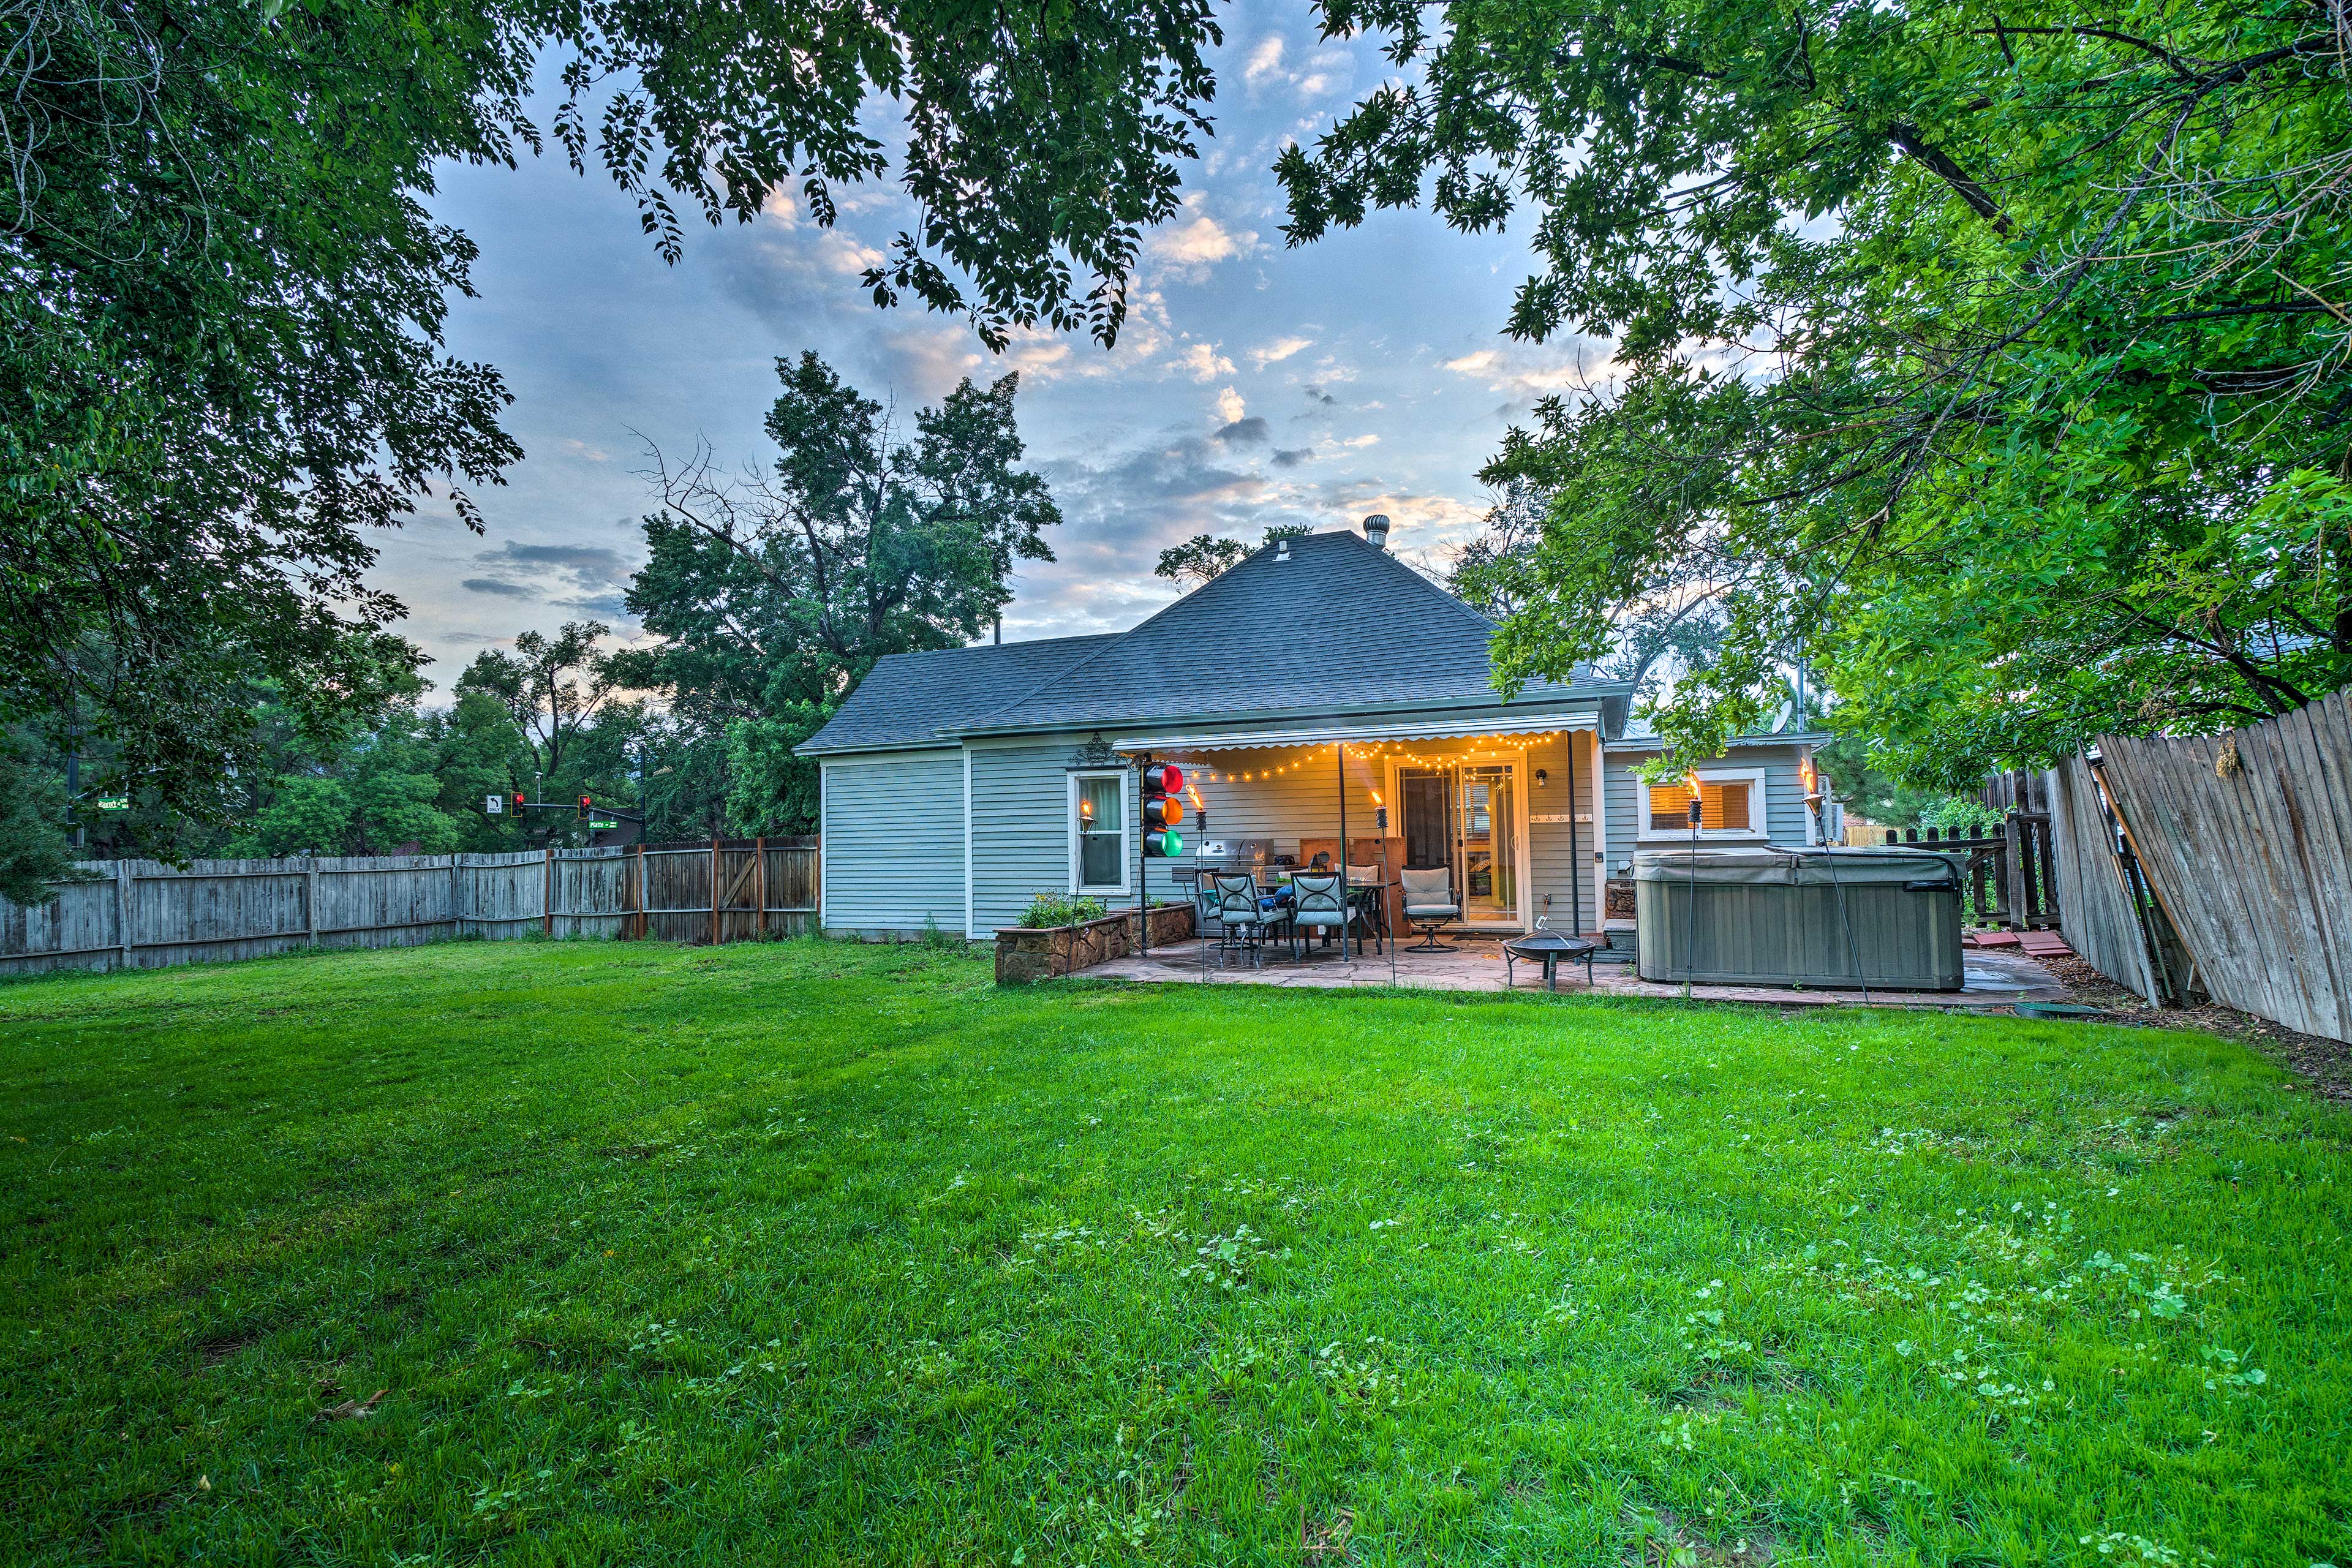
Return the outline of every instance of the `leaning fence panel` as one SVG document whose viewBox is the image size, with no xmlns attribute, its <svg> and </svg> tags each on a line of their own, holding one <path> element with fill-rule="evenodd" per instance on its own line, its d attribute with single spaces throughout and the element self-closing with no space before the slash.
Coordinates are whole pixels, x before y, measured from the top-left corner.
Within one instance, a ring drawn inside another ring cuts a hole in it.
<svg viewBox="0 0 2352 1568">
<path fill-rule="evenodd" d="M 2195 965 L 2196 977 L 2215 999 L 2305 1033 L 2352 1040 L 2352 697 L 2341 692 L 2277 719 L 2217 737 L 2105 737 L 2098 742 L 2100 768 L 2154 896 Z"/>
</svg>

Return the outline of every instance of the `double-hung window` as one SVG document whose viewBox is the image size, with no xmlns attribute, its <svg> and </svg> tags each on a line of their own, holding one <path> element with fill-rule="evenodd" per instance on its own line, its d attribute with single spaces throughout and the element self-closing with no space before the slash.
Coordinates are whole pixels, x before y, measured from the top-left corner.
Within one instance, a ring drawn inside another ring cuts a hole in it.
<svg viewBox="0 0 2352 1568">
<path fill-rule="evenodd" d="M 1080 893 L 1122 893 L 1128 889 L 1129 854 L 1124 811 L 1127 774 L 1124 770 L 1073 773 L 1069 783 L 1071 889 Z"/>
<path fill-rule="evenodd" d="M 1689 809 L 1695 788 L 1700 807 L 1699 837 L 1704 838 L 1761 838 L 1764 835 L 1761 805 L 1764 777 L 1760 769 L 1733 772 L 1701 772 L 1695 780 L 1685 779 L 1647 787 L 1640 838 L 1688 838 L 1691 831 Z"/>
</svg>

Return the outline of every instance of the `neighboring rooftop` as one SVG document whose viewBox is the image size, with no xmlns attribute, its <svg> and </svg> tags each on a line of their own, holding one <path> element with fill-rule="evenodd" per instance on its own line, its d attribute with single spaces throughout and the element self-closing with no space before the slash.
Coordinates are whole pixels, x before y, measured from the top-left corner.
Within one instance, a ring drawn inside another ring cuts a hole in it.
<svg viewBox="0 0 2352 1568">
<path fill-rule="evenodd" d="M 1490 679 L 1493 623 L 1382 549 L 1350 531 L 1329 531 L 1268 545 L 1126 633 L 884 658 L 832 722 L 800 749 L 808 753 L 939 742 L 953 733 L 1081 728 L 1261 714 L 1342 712 L 1503 702 Z M 1575 683 L 1531 682 L 1510 700 L 1515 704 L 1616 694 L 1622 689 L 1580 667 Z M 1018 648 L 1071 650 L 1037 658 L 1023 680 L 1013 664 L 982 661 Z M 952 679 L 958 695 L 941 703 L 928 688 Z M 971 704 L 982 690 L 992 695 L 984 707 Z"/>
</svg>

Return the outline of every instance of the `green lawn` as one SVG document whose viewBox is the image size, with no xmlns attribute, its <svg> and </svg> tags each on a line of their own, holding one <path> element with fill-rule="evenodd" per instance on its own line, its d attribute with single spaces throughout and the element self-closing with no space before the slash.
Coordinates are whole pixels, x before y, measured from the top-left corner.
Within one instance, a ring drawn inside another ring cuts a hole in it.
<svg viewBox="0 0 2352 1568">
<path fill-rule="evenodd" d="M 2352 1307 L 2345 1294 L 2349 1116 L 2301 1092 L 2243 1047 L 2201 1036 L 1914 1014 L 1764 1012 L 1583 1000 L 1061 985 L 1003 994 L 962 954 L 798 942 L 701 951 L 598 942 L 475 944 L 1 985 L 0 1561 L 261 1563 L 2352 1563 Z"/>
</svg>

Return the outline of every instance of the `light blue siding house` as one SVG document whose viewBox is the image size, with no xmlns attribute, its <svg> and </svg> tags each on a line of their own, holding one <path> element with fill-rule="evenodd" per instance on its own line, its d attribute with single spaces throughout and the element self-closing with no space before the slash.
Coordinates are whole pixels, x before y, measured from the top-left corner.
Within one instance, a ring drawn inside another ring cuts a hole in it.
<svg viewBox="0 0 2352 1568">
<path fill-rule="evenodd" d="M 823 770 L 822 924 L 833 932 L 893 939 L 936 929 L 982 938 L 1015 921 L 1037 892 L 1097 894 L 1113 908 L 1188 896 L 1179 875 L 1204 864 L 1302 861 L 1346 848 L 1352 862 L 1452 868 L 1468 927 L 1507 933 L 1532 927 L 1631 932 L 1630 860 L 1672 805 L 1634 779 L 1643 737 L 1627 732 L 1629 689 L 1580 669 L 1568 683 L 1534 682 L 1507 700 L 1491 684 L 1492 623 L 1384 551 L 1385 520 L 1368 520 L 1367 533 L 1321 532 L 1267 547 L 1128 632 L 898 656 L 882 659 L 833 720 L 799 749 Z M 1807 804 L 1811 735 L 1775 735 L 1745 742 L 1699 773 L 1709 840 L 1811 842 L 1817 818 Z M 1185 854 L 1175 859 L 1139 858 L 1138 763 L 1175 761 L 1187 772 Z"/>
</svg>

